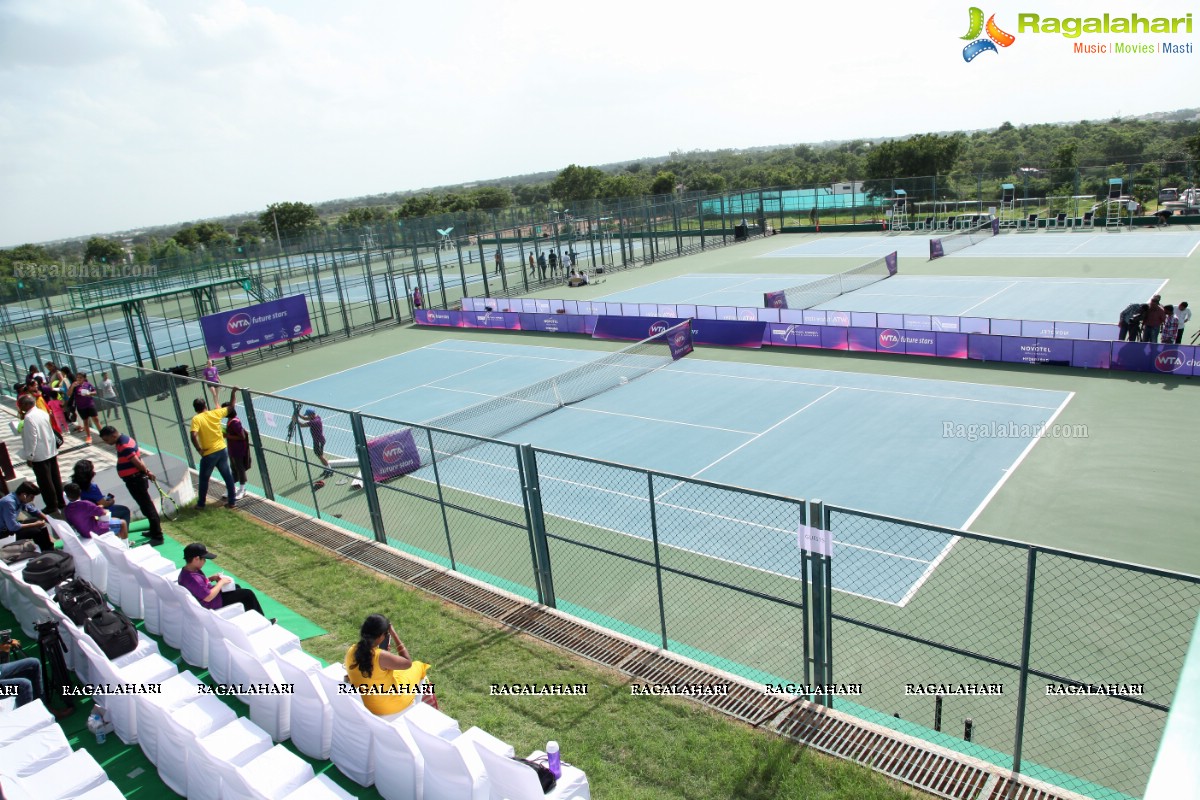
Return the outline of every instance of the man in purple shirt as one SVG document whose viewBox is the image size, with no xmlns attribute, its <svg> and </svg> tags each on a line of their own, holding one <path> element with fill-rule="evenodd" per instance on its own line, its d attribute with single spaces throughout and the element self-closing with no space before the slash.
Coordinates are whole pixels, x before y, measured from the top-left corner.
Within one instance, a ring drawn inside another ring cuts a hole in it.
<svg viewBox="0 0 1200 800">
<path fill-rule="evenodd" d="M 247 611 L 255 611 L 261 614 L 262 609 L 256 594 L 253 590 L 242 588 L 225 589 L 234 582 L 228 576 L 220 575 L 209 577 L 205 576 L 203 570 L 206 561 L 217 558 L 201 543 L 191 543 L 184 548 L 185 565 L 180 572 L 177 582 L 191 593 L 204 608 L 211 609 L 220 609 L 226 605 L 241 603 Z M 276 620 L 272 618 L 270 622 L 274 624 Z"/>
<path fill-rule="evenodd" d="M 326 442 L 322 419 L 312 407 L 304 409 L 303 413 L 294 418 L 299 426 L 309 428 L 312 441 L 313 454 L 323 463 L 324 471 L 319 478 L 322 480 L 333 475 L 333 471 L 330 467 L 329 461 L 324 454 L 324 449 Z"/>
<path fill-rule="evenodd" d="M 72 482 L 65 485 L 64 490 L 68 502 L 63 511 L 64 518 L 81 537 L 86 538 L 111 532 L 115 533 L 122 539 L 128 539 L 126 524 L 123 520 L 113 519 L 108 523 L 102 519 L 107 513 L 105 509 L 87 500 L 81 499 L 81 490 L 78 484 Z"/>
</svg>

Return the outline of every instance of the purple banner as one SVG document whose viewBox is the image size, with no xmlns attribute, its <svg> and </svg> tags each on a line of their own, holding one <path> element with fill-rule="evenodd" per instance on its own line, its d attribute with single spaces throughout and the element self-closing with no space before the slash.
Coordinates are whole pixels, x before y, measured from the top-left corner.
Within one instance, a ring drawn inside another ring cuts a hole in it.
<svg viewBox="0 0 1200 800">
<path fill-rule="evenodd" d="M 822 326 L 774 323 L 769 323 L 765 329 L 763 345 L 796 347 L 822 348 L 821 336 Z"/>
<path fill-rule="evenodd" d="M 941 238 L 936 238 L 934 239 L 930 239 L 929 244 L 930 253 L 929 260 L 934 260 L 944 256 Z"/>
<path fill-rule="evenodd" d="M 677 360 L 689 354 L 694 350 L 691 325 L 691 320 L 687 320 L 679 329 L 671 333 L 667 338 L 667 343 L 673 360 Z"/>
<path fill-rule="evenodd" d="M 585 318 L 577 315 L 555 314 L 520 314 L 520 329 L 552 333 L 564 333 L 581 334 L 586 333 Z"/>
<path fill-rule="evenodd" d="M 421 461 L 411 429 L 404 429 L 368 440 L 367 445 L 374 482 L 381 482 L 420 469 Z"/>
<path fill-rule="evenodd" d="M 1086 341 L 1075 341 L 1072 353 L 1071 366 L 1084 368 L 1111 369 L 1112 342 Z"/>
<path fill-rule="evenodd" d="M 720 320 L 705 320 L 693 319 L 691 329 L 694 343 L 754 348 L 761 348 L 764 333 L 767 323 Z M 604 316 L 599 318 L 592 333 L 594 338 L 638 341 L 660 333 L 678 321 L 649 318 Z"/>
<path fill-rule="evenodd" d="M 999 235 L 1000 229 L 1000 221 L 998 217 L 993 217 L 991 220 L 991 225 L 992 231 L 994 236 Z"/>
<path fill-rule="evenodd" d="M 1070 364 L 1072 352 L 1072 342 L 1065 340 L 1057 340 L 1050 338 L 1004 337 L 1002 341 L 1002 361 L 1013 363 L 1044 364 L 1066 366 Z"/>
<path fill-rule="evenodd" d="M 885 256 L 885 264 L 889 273 L 889 276 L 897 275 L 898 265 L 897 255 L 898 257 L 898 251 L 893 251 L 893 252 Z"/>
<path fill-rule="evenodd" d="M 220 358 L 277 344 L 281 342 L 312 334 L 312 329 L 305 295 L 301 294 L 229 311 L 201 317 L 200 322 L 209 358 Z"/>
<path fill-rule="evenodd" d="M 774 291 L 764 293 L 764 307 L 769 308 L 783 309 L 788 308 L 786 300 L 786 293 L 783 291 Z"/>
</svg>

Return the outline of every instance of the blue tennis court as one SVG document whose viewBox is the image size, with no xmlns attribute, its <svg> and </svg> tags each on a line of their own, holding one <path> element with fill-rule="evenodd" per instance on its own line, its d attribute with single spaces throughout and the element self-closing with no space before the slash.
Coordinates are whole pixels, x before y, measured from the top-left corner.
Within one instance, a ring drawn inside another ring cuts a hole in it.
<svg viewBox="0 0 1200 800">
<path fill-rule="evenodd" d="M 67 343 L 57 342 L 57 348 L 68 350 L 76 356 L 117 361 L 123 363 L 135 363 L 134 348 L 128 337 L 128 331 L 122 321 L 111 321 L 105 322 L 95 322 L 90 327 L 77 325 L 66 330 Z M 199 322 L 181 322 L 152 317 L 148 319 L 150 337 L 157 355 L 161 357 L 203 346 L 203 336 Z M 50 348 L 49 340 L 44 334 L 22 336 L 22 342 L 34 347 Z M 143 358 L 148 358 L 148 353 L 143 343 L 139 348 Z"/>
<path fill-rule="evenodd" d="M 1160 292 L 1166 280 L 1154 278 L 1007 278 L 983 276 L 921 276 L 899 274 L 814 307 L 825 310 L 1110 323 L 1115 325 L 1120 311 L 1131 302 L 1141 302 Z M 817 280 L 825 275 L 771 274 L 746 275 L 704 274 L 675 277 L 598 298 L 603 301 L 631 303 L 686 304 L 743 307 L 763 307 L 763 294 Z"/>
<path fill-rule="evenodd" d="M 1087 258 L 1137 258 L 1158 257 L 1187 258 L 1200 247 L 1200 235 L 1192 232 L 1177 232 L 1164 230 L 1130 231 L 1111 233 L 1100 230 L 1093 232 L 1043 231 L 1028 234 L 1007 231 L 951 254 L 946 258 L 1051 258 L 1064 257 Z M 757 258 L 800 258 L 842 256 L 861 257 L 865 260 L 879 257 L 896 250 L 901 259 L 908 257 L 929 259 L 929 238 L 945 238 L 946 233 L 906 233 L 894 235 L 880 234 L 873 236 L 821 236 L 757 256 Z"/>
<path fill-rule="evenodd" d="M 972 520 L 1036 442 L 1036 433 L 1062 410 L 1072 395 L 1054 391 L 709 361 L 693 355 L 615 389 L 542 417 L 503 436 L 504 440 L 690 477 L 958 527 Z M 420 424 L 605 356 L 598 352 L 461 340 L 449 340 L 282 390 L 284 394 Z M 799 577 L 795 529 L 736 514 L 716 491 L 707 496 L 693 484 L 660 487 L 655 498 L 675 518 L 661 544 L 785 576 Z M 833 582 L 839 590 L 893 604 L 905 604 L 949 549 L 945 539 L 904 528 L 882 542 L 862 538 L 840 541 Z M 617 483 L 586 485 L 556 469 L 555 458 L 538 456 L 546 514 L 594 525 L 598 519 L 614 534 L 647 538 L 645 500 L 635 489 Z M 474 448 L 438 462 L 440 481 L 459 490 L 513 504 L 521 503 L 517 482 L 497 478 L 512 473 L 515 465 L 491 448 Z M 282 439 L 291 406 L 261 397 L 255 406 L 263 431 Z M 329 457 L 354 457 L 347 417 L 325 419 Z M 401 480 L 427 480 L 432 474 L 429 465 Z M 994 436 L 962 435 L 964 430 L 1002 432 Z"/>
</svg>

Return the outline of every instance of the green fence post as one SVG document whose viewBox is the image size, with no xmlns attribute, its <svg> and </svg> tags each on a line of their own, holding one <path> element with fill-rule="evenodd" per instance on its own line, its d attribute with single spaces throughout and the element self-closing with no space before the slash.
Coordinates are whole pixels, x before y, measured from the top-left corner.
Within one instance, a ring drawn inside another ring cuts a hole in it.
<svg viewBox="0 0 1200 800">
<path fill-rule="evenodd" d="M 275 497 L 269 472 L 269 468 L 262 442 L 252 398 L 252 393 L 248 391 L 242 391 L 242 403 L 245 409 L 245 425 L 259 468 L 260 482 L 266 499 L 274 501 Z"/>
<path fill-rule="evenodd" d="M 363 489 L 367 502 L 373 531 L 377 542 L 386 543 L 387 538 L 376 486 L 374 479 L 367 440 L 360 412 L 351 411 L 349 415 L 355 443 L 355 448 L 360 470 L 362 477 Z"/>
<path fill-rule="evenodd" d="M 813 667 L 813 680 L 823 688 L 832 682 L 830 663 L 830 638 L 831 616 L 829 582 L 829 558 L 821 553 L 809 551 L 807 561 L 811 568 L 810 597 L 811 607 Z M 812 527 L 820 528 L 824 520 L 823 504 L 818 500 L 812 500 L 807 517 Z M 823 692 L 815 697 L 815 702 L 831 708 L 831 695 Z"/>
<path fill-rule="evenodd" d="M 669 650 L 666 630 L 664 597 L 662 581 L 662 568 L 660 554 L 660 549 L 657 526 L 657 512 L 654 486 L 653 473 L 647 472 L 648 488 L 648 496 L 650 500 L 651 529 L 654 554 L 655 572 L 658 602 L 660 614 L 661 646 L 665 650 Z"/>
<path fill-rule="evenodd" d="M 426 427 L 427 451 L 430 455 L 430 462 L 432 466 L 438 494 L 438 504 L 441 510 L 443 523 L 447 544 L 447 552 L 452 570 L 457 570 L 456 560 L 453 551 L 453 545 L 442 482 L 440 478 L 439 464 L 433 439 L 433 431 Z"/>
<path fill-rule="evenodd" d="M 1027 562 L 1026 591 L 1023 625 L 1020 669 L 1019 676 L 1018 701 L 1013 757 L 1013 774 L 1019 774 L 1021 766 L 1027 687 L 1033 610 L 1037 547 L 1029 547 Z"/>
<path fill-rule="evenodd" d="M 551 608 L 556 607 L 549 550 L 543 512 L 539 478 L 534 450 L 530 444 L 521 444 L 518 449 L 523 475 L 522 487 L 528 511 L 531 535 L 533 543 L 533 563 L 538 594 L 540 603 Z"/>
</svg>

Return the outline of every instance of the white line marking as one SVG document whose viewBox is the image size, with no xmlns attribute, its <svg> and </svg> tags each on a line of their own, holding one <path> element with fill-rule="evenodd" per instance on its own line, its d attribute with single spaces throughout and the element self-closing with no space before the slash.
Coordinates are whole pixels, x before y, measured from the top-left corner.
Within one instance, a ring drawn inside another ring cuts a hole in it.
<svg viewBox="0 0 1200 800">
<path fill-rule="evenodd" d="M 896 605 L 903 608 L 913 598 L 927 579 L 932 576 L 942 561 L 950 552 L 961 537 L 953 536 L 941 551 L 922 573 L 918 580 L 914 582 L 907 592 Z"/>
<path fill-rule="evenodd" d="M 985 508 L 1016 470 L 1020 464 L 1042 437 L 1038 436 L 1031 439 L 1031 440 L 1010 467 L 1005 471 L 1000 479 L 966 521 L 960 526 L 962 530 L 968 530 Z M 1043 425 L 1043 430 L 1051 427 L 1056 419 L 1075 396 L 1075 392 L 1070 392 L 1054 412 Z"/>
<path fill-rule="evenodd" d="M 1003 288 L 986 297 L 962 311 L 958 312 L 955 316 L 964 316 L 973 309 L 993 299 L 1000 294 L 1019 285 L 1019 282 L 1012 282 Z"/>
</svg>

